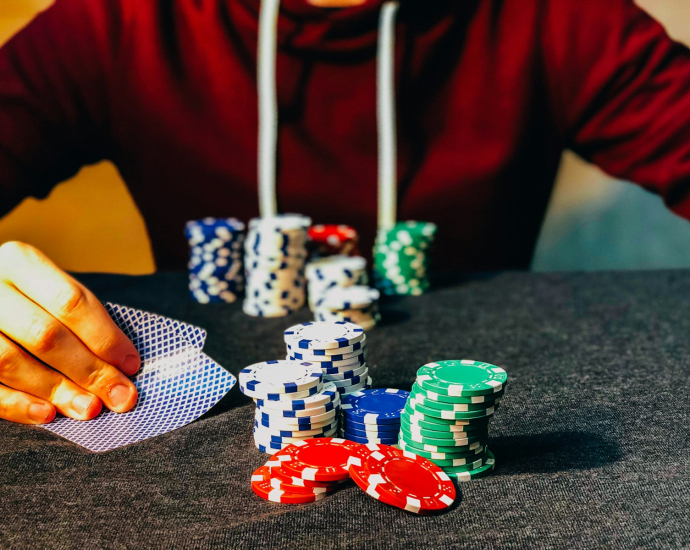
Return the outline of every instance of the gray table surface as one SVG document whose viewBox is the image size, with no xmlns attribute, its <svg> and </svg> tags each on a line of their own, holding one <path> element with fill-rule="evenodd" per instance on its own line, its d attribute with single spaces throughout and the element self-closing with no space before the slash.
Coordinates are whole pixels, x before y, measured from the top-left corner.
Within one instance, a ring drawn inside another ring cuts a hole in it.
<svg viewBox="0 0 690 550">
<path fill-rule="evenodd" d="M 508 390 L 492 426 L 490 445 L 498 460 L 492 477 L 460 485 L 460 499 L 447 514 L 423 518 L 382 504 L 352 485 L 315 504 L 293 506 L 268 503 L 251 493 L 249 477 L 267 459 L 251 443 L 253 406 L 236 388 L 205 417 L 175 432 L 104 454 L 93 454 L 41 429 L 0 422 L 0 548 L 342 548 L 685 548 L 690 547 L 690 461 L 688 388 L 690 384 L 690 271 L 648 272 L 545 275 L 510 273 L 443 280 L 435 291 L 423 297 L 397 299 L 384 305 L 385 323 L 370 333 L 368 359 L 375 387 L 411 388 L 417 368 L 428 361 L 455 358 L 476 358 L 503 366 L 511 376 Z M 145 277 L 83 276 L 100 298 L 164 314 L 208 329 L 206 352 L 235 374 L 249 363 L 285 356 L 282 332 L 289 325 L 310 319 L 307 310 L 287 319 L 256 319 L 245 316 L 238 305 L 202 306 L 188 301 L 182 272 Z"/>
</svg>

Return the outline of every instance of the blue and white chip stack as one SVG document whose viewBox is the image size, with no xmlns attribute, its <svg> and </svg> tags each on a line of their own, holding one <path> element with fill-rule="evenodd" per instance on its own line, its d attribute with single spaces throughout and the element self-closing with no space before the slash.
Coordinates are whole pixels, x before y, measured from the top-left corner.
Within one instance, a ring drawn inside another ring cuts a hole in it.
<svg viewBox="0 0 690 550">
<path fill-rule="evenodd" d="M 370 443 L 397 446 L 399 433 L 401 428 L 401 415 L 409 396 L 409 392 L 402 390 L 390 389 L 371 389 L 350 394 L 342 398 L 341 437 L 362 444 Z"/>
<path fill-rule="evenodd" d="M 245 226 L 243 222 L 233 218 L 215 218 L 209 217 L 202 220 L 186 222 L 185 235 L 190 246 L 189 277 L 189 288 L 192 297 L 199 303 L 224 302 L 232 303 L 237 300 L 243 289 L 242 252 Z"/>
<path fill-rule="evenodd" d="M 314 314 L 316 321 L 342 321 L 351 322 L 359 325 L 365 330 L 372 329 L 380 318 L 378 307 L 379 291 L 366 286 L 367 281 L 366 268 L 366 261 L 363 257 L 331 256 L 310 262 L 307 266 L 306 273 L 309 286 L 309 304 Z"/>
<path fill-rule="evenodd" d="M 253 398 L 256 404 L 253 434 L 256 447 L 263 452 L 273 454 L 295 442 L 318 437 L 333 437 L 337 432 L 340 413 L 340 394 L 332 383 L 324 383 L 320 368 L 307 362 L 297 361 L 267 361 L 249 366 L 241 371 L 238 378 L 241 391 L 246 395 Z"/>
<path fill-rule="evenodd" d="M 245 261 L 246 293 L 242 311 L 249 315 L 263 317 L 281 317 L 298 310 L 304 305 L 306 297 L 304 268 L 307 256 L 306 244 L 307 240 L 307 230 L 311 224 L 311 218 L 294 214 L 288 214 L 265 218 L 255 218 L 250 221 L 248 234 L 245 243 Z"/>
<path fill-rule="evenodd" d="M 287 360 L 306 361 L 320 368 L 323 380 L 333 384 L 342 397 L 371 387 L 371 380 L 365 358 L 366 336 L 362 328 L 352 323 L 344 322 L 313 322 L 293 326 L 285 331 L 284 337 L 287 347 Z"/>
</svg>

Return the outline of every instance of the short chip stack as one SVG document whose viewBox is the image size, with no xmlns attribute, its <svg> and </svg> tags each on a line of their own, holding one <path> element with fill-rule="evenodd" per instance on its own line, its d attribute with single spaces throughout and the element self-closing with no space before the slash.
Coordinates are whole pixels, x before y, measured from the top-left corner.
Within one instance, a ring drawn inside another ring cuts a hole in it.
<svg viewBox="0 0 690 550">
<path fill-rule="evenodd" d="M 251 479 L 251 487 L 254 493 L 266 500 L 286 504 L 300 504 L 314 502 L 322 499 L 344 485 L 350 478 L 371 497 L 382 502 L 416 514 L 430 514 L 445 511 L 454 503 L 456 496 L 455 486 L 447 475 L 433 463 L 421 457 L 388 446 L 375 444 L 361 445 L 354 442 L 335 438 L 318 438 L 310 440 L 297 442 L 275 453 L 271 459 L 255 471 Z"/>
<path fill-rule="evenodd" d="M 192 298 L 200 303 L 224 302 L 233 303 L 243 292 L 244 281 L 242 265 L 242 252 L 245 224 L 233 218 L 215 218 L 209 217 L 201 220 L 188 221 L 185 227 L 185 235 L 190 246 L 189 275 L 189 288 Z"/>
<path fill-rule="evenodd" d="M 312 257 L 319 258 L 335 255 L 355 256 L 359 254 L 358 248 L 359 238 L 357 231 L 352 227 L 345 225 L 325 225 L 319 224 L 310 227 L 308 232 L 309 240 L 309 247 Z"/>
<path fill-rule="evenodd" d="M 340 436 L 352 441 L 363 444 L 371 443 L 397 446 L 400 429 L 401 416 L 410 395 L 407 391 L 390 388 L 386 389 L 373 389 L 361 391 L 347 395 L 342 397 Z"/>
<path fill-rule="evenodd" d="M 483 477 L 491 473 L 495 466 L 494 456 L 487 446 L 490 421 L 504 393 L 508 375 L 502 368 L 486 363 L 469 360 L 449 360 L 430 363 L 420 368 L 408 402 L 402 414 L 399 444 L 402 449 L 431 460 L 445 471 L 447 475 L 460 481 L 467 481 Z"/>
<path fill-rule="evenodd" d="M 366 337 L 362 328 L 355 324 L 346 322 L 315 322 L 296 325 L 284 331 L 284 338 L 287 348 L 287 359 L 294 361 L 305 361 L 318 367 L 324 380 L 334 385 L 342 396 L 371 387 L 371 380 L 365 358 Z"/>
<path fill-rule="evenodd" d="M 391 229 L 383 229 L 379 230 L 374 250 L 374 278 L 376 286 L 386 295 L 420 295 L 428 291 L 429 287 L 428 273 L 429 269 L 429 251 L 438 227 L 434 223 L 408 221 L 396 223 Z"/>
<path fill-rule="evenodd" d="M 324 384 L 321 369 L 316 365 L 302 361 L 280 361 L 276 360 L 254 364 L 242 370 L 239 374 L 240 389 L 246 395 L 253 398 L 256 404 L 254 428 L 254 439 L 256 447 L 263 452 L 272 454 L 293 443 L 317 437 L 328 437 L 336 434 L 338 424 L 340 407 L 340 395 L 335 385 L 328 383 Z"/>
<path fill-rule="evenodd" d="M 358 256 L 335 255 L 314 260 L 308 263 L 306 267 L 306 275 L 308 283 L 309 297 L 309 307 L 315 312 L 320 305 L 326 293 L 329 289 L 338 287 L 342 288 L 358 285 L 367 285 L 366 260 Z"/>
<path fill-rule="evenodd" d="M 367 286 L 357 285 L 348 287 L 334 287 L 327 290 L 318 304 L 314 309 L 316 321 L 344 321 L 354 323 L 366 330 L 374 328 L 381 318 L 378 306 L 378 301 L 380 294 L 378 290 Z"/>
<path fill-rule="evenodd" d="M 277 317 L 284 316 L 301 308 L 304 304 L 306 295 L 304 269 L 307 256 L 306 244 L 307 240 L 307 230 L 312 221 L 307 217 L 294 214 L 288 214 L 267 218 L 256 218 L 251 220 L 245 246 L 246 294 L 242 309 L 247 315 L 263 317 Z"/>
</svg>

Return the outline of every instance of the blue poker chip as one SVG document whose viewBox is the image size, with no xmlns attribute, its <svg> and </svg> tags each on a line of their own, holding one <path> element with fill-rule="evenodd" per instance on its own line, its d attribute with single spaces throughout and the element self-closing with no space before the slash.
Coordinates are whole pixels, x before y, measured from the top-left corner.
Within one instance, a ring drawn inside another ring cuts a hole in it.
<svg viewBox="0 0 690 550">
<path fill-rule="evenodd" d="M 338 425 L 337 420 L 331 424 L 312 430 L 304 430 L 302 429 L 297 431 L 287 430 L 270 427 L 272 431 L 271 440 L 274 441 L 280 441 L 286 438 L 304 437 L 305 435 L 309 435 L 311 437 L 320 437 L 336 428 Z M 258 428 L 264 429 L 269 428 L 256 420 L 254 422 L 254 432 Z M 304 432 L 310 432 L 307 434 Z"/>
<path fill-rule="evenodd" d="M 296 430 L 285 430 L 286 425 L 273 422 L 262 413 L 261 418 L 260 419 L 255 416 L 255 421 L 257 421 L 263 426 L 267 428 L 275 429 L 282 432 L 293 431 L 306 431 L 325 428 L 324 421 L 318 422 L 300 422 L 295 426 Z M 337 413 L 332 422 L 329 425 L 337 424 Z M 306 420 L 310 420 L 310 418 L 306 416 Z"/>
<path fill-rule="evenodd" d="M 334 355 L 328 352 L 334 350 L 312 349 L 309 350 L 309 354 L 319 356 L 325 356 L 327 355 L 331 357 L 342 357 L 342 355 Z M 352 353 L 361 349 L 363 344 L 366 342 L 363 340 L 351 345 L 348 347 L 352 349 L 346 353 Z M 287 346 L 291 352 L 293 350 L 292 346 Z M 340 359 L 331 359 L 334 360 L 342 360 Z"/>
<path fill-rule="evenodd" d="M 392 434 L 398 434 L 400 430 L 400 424 L 372 425 L 351 422 L 343 419 L 342 425 L 343 429 L 356 435 L 365 436 L 384 437 L 388 437 Z"/>
<path fill-rule="evenodd" d="M 363 437 L 358 436 L 348 432 L 343 432 L 344 438 L 351 441 L 362 444 L 374 443 L 378 443 L 386 445 L 394 445 L 398 443 L 398 437 L 385 438 Z"/>
<path fill-rule="evenodd" d="M 343 415 L 346 419 L 372 425 L 385 424 L 399 424 L 401 414 L 410 395 L 407 391 L 389 388 L 357 391 L 342 397 L 342 407 Z"/>
<path fill-rule="evenodd" d="M 345 367 L 336 365 L 334 361 L 317 362 L 311 363 L 320 366 L 323 373 L 332 374 L 336 374 L 344 371 L 341 369 L 345 368 L 349 369 L 356 368 L 357 365 L 361 366 L 366 360 L 363 354 L 356 357 L 356 361 L 352 361 L 352 363 L 345 366 Z M 290 352 L 288 356 L 292 361 L 299 361 L 303 360 L 301 354 L 297 354 Z"/>
</svg>

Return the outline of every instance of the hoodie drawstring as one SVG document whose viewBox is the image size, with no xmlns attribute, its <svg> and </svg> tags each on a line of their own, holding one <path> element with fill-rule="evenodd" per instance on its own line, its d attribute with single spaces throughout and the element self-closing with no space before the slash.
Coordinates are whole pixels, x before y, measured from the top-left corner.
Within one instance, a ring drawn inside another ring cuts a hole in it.
<svg viewBox="0 0 690 550">
<path fill-rule="evenodd" d="M 377 56 L 377 120 L 378 142 L 378 227 L 387 229 L 395 225 L 397 206 L 397 158 L 395 80 L 395 21 L 399 5 L 397 1 L 389 1 L 383 5 L 380 16 Z M 277 30 L 280 0 L 262 0 L 259 18 L 257 77 L 259 112 L 258 172 L 260 213 L 263 218 L 277 215 L 276 182 L 276 172 L 278 121 L 276 78 Z"/>
</svg>

